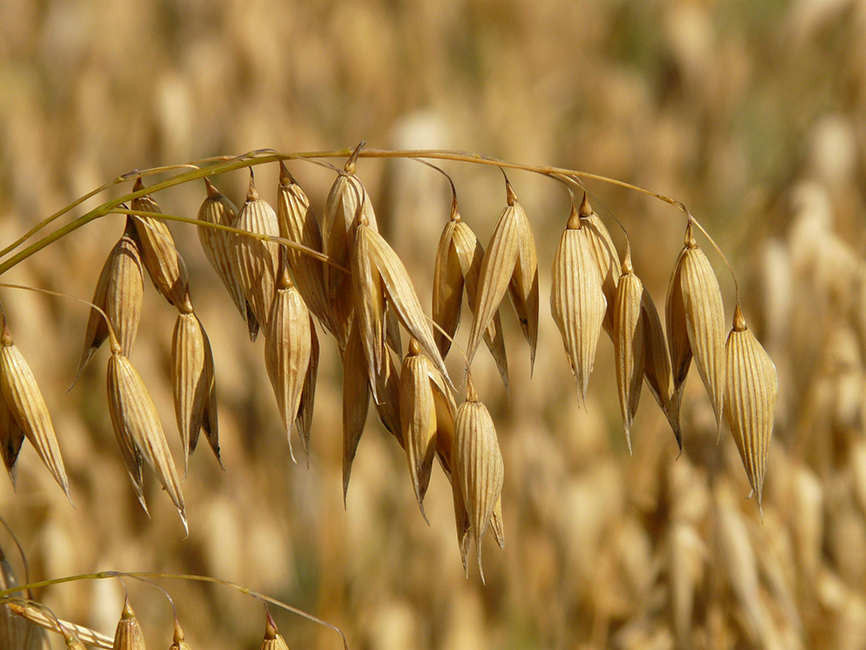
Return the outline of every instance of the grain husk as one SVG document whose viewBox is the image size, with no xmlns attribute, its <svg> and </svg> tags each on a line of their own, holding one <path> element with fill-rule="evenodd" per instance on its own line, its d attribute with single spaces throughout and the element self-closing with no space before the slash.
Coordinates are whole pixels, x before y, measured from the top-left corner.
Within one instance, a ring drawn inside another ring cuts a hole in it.
<svg viewBox="0 0 866 650">
<path fill-rule="evenodd" d="M 724 310 L 719 283 L 707 258 L 694 239 L 691 222 L 687 226 L 684 247 L 679 255 L 668 293 L 667 308 L 668 333 L 675 389 L 678 403 L 682 401 L 682 392 L 690 363 L 693 354 L 701 378 L 710 397 L 718 427 L 721 422 L 724 400 L 725 340 Z"/>
<path fill-rule="evenodd" d="M 760 510 L 762 501 L 762 492 L 778 394 L 778 379 L 775 366 L 769 356 L 746 325 L 739 303 L 735 310 L 733 325 L 726 344 L 727 367 L 726 371 L 727 383 L 725 402 L 725 414 Z"/>
<path fill-rule="evenodd" d="M 607 228 L 592 208 L 585 192 L 578 211 L 581 221 L 581 227 L 590 243 L 602 285 L 602 289 L 607 302 L 607 306 L 603 323 L 603 327 L 610 337 L 613 332 L 613 313 L 620 268 L 619 255 Z"/>
<path fill-rule="evenodd" d="M 4 316 L 0 338 L 0 387 L 6 406 L 20 429 L 26 438 L 36 450 L 40 457 L 68 498 L 70 497 L 68 480 L 51 418 L 48 409 L 31 368 L 13 341 Z M 13 427 L 9 429 L 13 441 L 16 434 Z"/>
<path fill-rule="evenodd" d="M 444 429 L 443 435 L 451 437 L 454 425 L 455 408 L 449 406 L 450 395 L 441 376 L 429 359 L 422 355 L 416 339 L 412 339 L 400 373 L 399 391 L 401 426 L 414 491 L 423 516 L 427 520 L 423 503 L 430 480 L 434 458 L 437 454 L 439 430 Z M 437 408 L 437 398 L 446 408 Z"/>
<path fill-rule="evenodd" d="M 207 258 L 221 280 L 241 316 L 247 324 L 251 340 L 255 339 L 258 333 L 259 323 L 248 310 L 246 300 L 241 282 L 238 276 L 235 260 L 235 249 L 236 239 L 234 234 L 222 230 L 199 225 L 198 232 L 201 244 Z M 201 222 L 236 228 L 238 210 L 235 205 L 226 197 L 222 195 L 209 179 L 204 178 L 208 194 L 198 211 L 198 218 Z"/>
<path fill-rule="evenodd" d="M 188 531 L 183 495 L 174 464 L 156 408 L 139 374 L 128 360 L 116 348 L 109 360 L 107 375 L 109 412 L 114 430 L 122 449 L 129 473 L 133 480 L 140 500 L 144 506 L 144 499 L 140 492 L 140 462 L 137 455 L 151 466 L 160 482 L 172 500 L 179 513 L 185 529 Z"/>
<path fill-rule="evenodd" d="M 112 650 L 145 650 L 145 642 L 143 632 L 136 616 L 130 605 L 128 598 L 126 598 L 124 604 L 121 616 L 116 628 Z"/>
<path fill-rule="evenodd" d="M 269 312 L 274 297 L 276 276 L 279 262 L 280 247 L 276 242 L 235 234 L 235 270 L 243 291 L 247 305 L 262 329 L 266 329 Z M 257 234 L 278 237 L 280 233 L 277 215 L 269 204 L 259 197 L 251 169 L 250 180 L 246 200 L 238 214 L 235 226 L 239 230 Z"/>
<path fill-rule="evenodd" d="M 284 260 L 268 322 L 265 345 L 265 363 L 286 433 L 291 457 L 295 460 L 291 438 L 291 430 L 297 419 L 300 407 L 302 393 L 307 379 L 311 353 L 311 324 L 309 312 L 298 290 L 289 277 L 287 264 Z"/>
<path fill-rule="evenodd" d="M 655 304 L 645 287 L 641 299 L 641 316 L 643 323 L 645 360 L 644 373 L 646 383 L 670 424 L 680 451 L 682 451 L 682 438 L 679 413 L 679 405 L 674 389 L 670 358 L 664 331 Z"/>
<path fill-rule="evenodd" d="M 105 319 L 106 315 L 125 355 L 130 356 L 135 341 L 143 304 L 143 272 L 140 252 L 133 217 L 127 217 L 126 227 L 122 236 L 110 253 L 103 267 L 91 302 L 105 313 L 105 316 L 95 309 L 91 309 L 86 328 L 84 346 L 75 376 L 76 380 L 92 358 L 96 351 L 108 337 L 108 325 Z"/>
<path fill-rule="evenodd" d="M 188 468 L 188 459 L 195 449 L 201 430 L 205 428 L 209 442 L 217 441 L 214 451 L 219 459 L 219 453 L 215 398 L 215 385 L 212 355 L 208 338 L 200 321 L 194 313 L 180 313 L 177 318 L 172 339 L 172 367 L 171 378 L 176 418 L 184 453 L 184 477 Z"/>
<path fill-rule="evenodd" d="M 369 389 L 366 362 L 360 332 L 357 325 L 352 324 L 346 346 L 342 356 L 343 376 L 342 403 L 343 448 L 342 461 L 344 506 L 346 505 L 347 493 L 352 466 L 359 442 L 364 430 L 369 406 Z"/>
<path fill-rule="evenodd" d="M 480 342 L 482 335 L 487 329 L 508 290 L 523 333 L 530 346 L 530 359 L 533 366 L 537 341 L 538 309 L 538 291 L 537 262 L 534 243 L 528 219 L 510 184 L 506 182 L 507 206 L 503 211 L 495 227 L 481 265 L 476 296 L 476 308 L 467 346 L 467 360 L 471 362 Z"/>
<path fill-rule="evenodd" d="M 181 311 L 188 312 L 192 309 L 189 293 L 189 286 L 187 268 L 175 245 L 168 227 L 162 219 L 146 216 L 134 216 L 134 222 L 139 241 L 143 264 L 158 292 L 164 296 L 167 301 Z M 161 209 L 155 199 L 149 194 L 134 199 L 131 204 L 131 209 L 135 211 L 154 213 L 161 213 Z M 133 192 L 145 190 L 140 176 L 134 184 Z"/>
<path fill-rule="evenodd" d="M 492 418 L 484 405 L 480 402 L 471 379 L 471 375 L 467 375 L 467 400 L 458 408 L 455 423 L 455 435 L 453 464 L 457 472 L 470 524 L 470 535 L 475 540 L 479 570 L 484 581 L 481 557 L 481 549 L 483 537 L 489 525 L 502 490 L 504 471 L 503 460 Z"/>
<path fill-rule="evenodd" d="M 321 253 L 323 252 L 323 242 L 318 220 L 303 189 L 297 184 L 283 162 L 280 162 L 280 181 L 277 193 L 277 215 L 281 237 Z M 311 256 L 295 249 L 287 248 L 286 253 L 297 288 L 310 311 L 322 322 L 329 326 L 330 310 L 325 285 L 323 263 Z"/>
<path fill-rule="evenodd" d="M 638 407 L 643 380 L 645 364 L 645 343 L 641 301 L 644 289 L 642 283 L 633 271 L 629 251 L 627 251 L 622 273 L 618 281 L 613 324 L 613 333 L 616 375 L 620 405 L 629 450 L 631 454 L 632 445 L 630 432 L 634 416 Z"/>
<path fill-rule="evenodd" d="M 580 405 L 584 403 L 590 374 L 593 368 L 599 337 L 607 309 L 607 304 L 591 242 L 573 204 L 572 211 L 554 257 L 552 275 L 552 284 L 550 302 L 551 312 L 561 335 L 570 367 L 577 385 Z"/>
<path fill-rule="evenodd" d="M 484 250 L 471 228 L 464 222 L 458 211 L 455 199 L 452 205 L 451 217 L 440 238 L 437 250 L 434 273 L 432 317 L 441 329 L 434 329 L 434 339 L 442 357 L 446 358 L 459 325 L 463 294 L 465 293 L 471 312 L 475 312 L 479 275 L 484 256 Z M 498 308 L 482 337 L 493 357 L 502 380 L 508 390 L 508 365 Z"/>
</svg>

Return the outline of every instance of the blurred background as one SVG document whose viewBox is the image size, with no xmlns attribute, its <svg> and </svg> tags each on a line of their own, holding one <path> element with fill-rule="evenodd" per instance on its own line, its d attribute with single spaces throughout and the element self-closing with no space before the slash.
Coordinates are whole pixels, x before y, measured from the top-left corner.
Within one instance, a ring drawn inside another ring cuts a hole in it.
<svg viewBox="0 0 866 650">
<path fill-rule="evenodd" d="M 610 340 L 603 338 L 583 411 L 548 306 L 551 258 L 568 215 L 569 195 L 556 183 L 516 171 L 509 176 L 533 223 L 540 260 L 541 322 L 535 377 L 510 307 L 502 309 L 512 376 L 507 396 L 485 350 L 472 367 L 480 395 L 493 414 L 505 460 L 504 517 L 507 547 L 484 542 L 485 587 L 474 564 L 463 577 L 447 479 L 436 469 L 426 501 L 429 528 L 418 511 L 403 452 L 372 414 L 359 448 L 345 511 L 341 491 L 340 368 L 334 338 L 324 336 L 309 467 L 292 463 L 262 359 L 263 341 L 252 343 L 190 227 L 170 225 L 190 271 L 192 299 L 215 349 L 224 473 L 204 447 L 193 456 L 185 488 L 190 537 L 151 473 L 146 475 L 150 521 L 136 502 L 111 429 L 105 398 L 105 349 L 67 394 L 82 346 L 88 309 L 73 301 L 2 289 L 2 299 L 14 339 L 36 374 L 49 405 L 71 480 L 73 510 L 28 444 L 20 455 L 17 494 L 0 479 L 0 511 L 24 546 L 33 580 L 107 569 L 197 573 L 228 579 L 284 600 L 344 629 L 352 648 L 866 648 L 866 185 L 866 2 L 859 0 L 625 2 L 621 0 L 372 0 L 307 2 L 170 0 L 3 0 L 0 4 L 0 241 L 8 242 L 74 199 L 126 171 L 267 147 L 283 152 L 340 149 L 366 140 L 370 147 L 463 149 L 525 163 L 562 166 L 622 179 L 683 201 L 715 237 L 737 273 L 747 320 L 778 365 L 781 393 L 760 518 L 728 428 L 717 446 L 711 408 L 694 369 L 685 391 L 683 456 L 647 390 L 633 430 L 634 456 L 628 455 L 619 414 Z M 406 263 L 425 305 L 429 305 L 435 244 L 447 220 L 451 194 L 442 175 L 415 162 L 361 160 L 357 172 L 372 196 L 382 230 Z M 633 192 L 593 182 L 591 201 L 624 251 L 620 220 L 631 237 L 636 271 L 661 307 L 682 238 L 685 219 L 670 206 Z M 192 648 L 258 648 L 265 621 L 258 603 L 229 589 L 165 579 Z M 124 227 L 114 215 L 67 237 L 6 274 L 4 279 L 90 299 L 103 261 Z M 175 313 L 146 282 L 145 316 L 132 358 L 155 399 L 177 461 L 181 461 L 169 381 L 171 335 Z M 59 616 L 113 635 L 124 592 L 117 581 L 92 581 L 44 589 L 36 595 Z M 456 184 L 463 217 L 485 243 L 506 200 L 500 173 L 494 169 L 444 162 Z M 158 590 L 126 581 L 151 648 L 171 644 L 171 611 Z M 273 613 L 291 648 L 339 648 L 338 635 L 284 612 Z M 291 164 L 319 215 L 334 173 L 308 163 Z M 191 184 L 156 196 L 165 211 L 195 217 L 205 189 Z M 248 176 L 239 172 L 215 179 L 218 187 L 240 206 Z M 720 278 L 730 320 L 735 286 L 721 259 L 701 240 Z M 277 170 L 258 167 L 261 197 L 275 200 Z M 10 537 L 0 532 L 0 543 L 24 580 Z"/>
</svg>

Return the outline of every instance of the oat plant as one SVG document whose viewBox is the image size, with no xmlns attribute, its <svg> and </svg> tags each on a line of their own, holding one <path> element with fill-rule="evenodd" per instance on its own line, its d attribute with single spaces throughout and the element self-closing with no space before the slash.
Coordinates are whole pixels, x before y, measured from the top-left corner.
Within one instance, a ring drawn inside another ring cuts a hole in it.
<svg viewBox="0 0 866 650">
<path fill-rule="evenodd" d="M 529 349 L 530 367 L 535 369 L 539 338 L 539 267 L 552 270 L 552 288 L 547 300 L 577 387 L 573 399 L 584 405 L 602 330 L 611 340 L 625 438 L 631 453 L 635 436 L 634 419 L 645 383 L 670 425 L 680 450 L 690 437 L 680 420 L 685 382 L 693 360 L 720 428 L 726 419 L 760 510 L 777 394 L 777 377 L 773 362 L 747 326 L 737 290 L 730 329 L 716 272 L 697 240 L 699 234 L 724 257 L 696 219 L 680 202 L 628 184 L 573 170 L 523 165 L 457 151 L 376 151 L 359 145 L 356 149 L 283 154 L 267 150 L 124 174 L 52 215 L 0 251 L 0 275 L 78 229 L 113 214 L 126 215 L 126 225 L 95 283 L 90 316 L 82 325 L 84 343 L 75 377 L 97 360 L 96 351 L 108 340 L 110 351 L 105 372 L 111 422 L 134 493 L 145 510 L 145 465 L 155 474 L 187 527 L 187 513 L 177 459 L 172 457 L 160 415 L 130 357 L 141 322 L 144 274 L 178 315 L 171 341 L 171 386 L 184 472 L 202 434 L 219 463 L 221 452 L 217 398 L 220 377 L 204 322 L 196 312 L 187 266 L 172 237 L 168 222 L 197 226 L 201 247 L 253 339 L 264 336 L 264 364 L 293 459 L 292 428 L 297 430 L 304 455 L 309 459 L 320 345 L 334 345 L 343 365 L 343 493 L 347 506 L 352 467 L 371 403 L 382 425 L 405 452 L 411 489 L 426 520 L 424 501 L 436 458 L 452 488 L 458 547 L 468 576 L 467 553 L 474 544 L 481 579 L 482 542 L 488 530 L 503 547 L 508 506 L 501 498 L 508 475 L 494 421 L 472 381 L 471 366 L 483 341 L 509 391 L 509 375 L 502 321 L 512 317 L 502 304 L 507 296 Z M 400 256 L 379 231 L 372 199 L 362 183 L 361 164 L 386 157 L 469 164 L 538 174 L 552 180 L 551 191 L 568 192 L 572 204 L 553 260 L 538 259 L 532 217 L 519 202 L 515 185 L 505 176 L 502 212 L 485 246 L 459 211 L 453 181 L 451 211 L 443 211 L 443 228 L 431 274 L 432 309 L 427 311 Z M 630 242 L 621 255 L 602 218 L 593 210 L 585 182 L 610 182 L 672 205 L 672 218 L 683 218 L 684 246 L 672 269 L 663 320 L 633 261 Z M 27 324 L 4 320 L 0 340 L 0 452 L 14 486 L 20 445 L 27 439 L 64 492 L 72 497 L 61 453 L 63 447 L 26 356 L 13 342 L 13 331 Z M 18 587 L 4 565 L 0 635 L 10 648 L 35 648 L 36 626 L 62 634 L 68 647 L 144 648 L 140 627 L 127 599 L 113 640 L 60 620 L 21 592 L 70 580 L 118 577 L 114 572 L 67 578 Z M 288 167 L 313 162 L 335 176 L 320 219 Z M 197 216 L 178 216 L 160 207 L 172 188 L 188 182 L 202 188 L 202 204 Z M 222 175 L 248 169 L 247 194 L 235 203 L 221 192 Z M 123 184 L 129 191 L 78 216 L 71 215 L 84 201 Z M 279 186 L 257 187 L 252 171 L 260 165 L 279 165 Z M 276 650 L 287 647 L 268 614 L 262 649 Z M 464 297 L 472 316 L 467 342 L 456 338 Z M 188 648 L 178 623 L 170 647 Z M 464 372 L 449 374 L 449 354 Z M 3 301 L 14 301 L 13 291 L 4 291 Z"/>
</svg>

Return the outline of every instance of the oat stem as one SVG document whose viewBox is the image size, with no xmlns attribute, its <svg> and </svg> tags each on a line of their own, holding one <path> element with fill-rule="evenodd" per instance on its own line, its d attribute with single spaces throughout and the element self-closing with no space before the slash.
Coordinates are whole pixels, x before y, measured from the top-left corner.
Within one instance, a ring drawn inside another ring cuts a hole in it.
<svg viewBox="0 0 866 650">
<path fill-rule="evenodd" d="M 510 162 L 479 154 L 453 150 L 396 150 L 362 149 L 360 144 L 357 148 L 326 151 L 281 154 L 271 149 L 256 150 L 236 157 L 220 157 L 204 159 L 183 165 L 174 165 L 128 172 L 77 200 L 35 226 L 23 236 L 0 252 L 0 258 L 8 255 L 33 235 L 90 198 L 115 185 L 139 177 L 147 176 L 179 168 L 193 168 L 142 189 L 108 201 L 32 244 L 22 251 L 0 263 L 0 275 L 32 255 L 72 232 L 92 221 L 113 212 L 122 204 L 137 198 L 192 181 L 232 171 L 277 161 L 348 157 L 359 158 L 415 158 L 445 160 L 493 166 L 502 169 L 515 169 L 552 177 L 567 176 L 603 182 L 642 193 L 672 205 L 688 215 L 688 209 L 679 201 L 623 181 L 591 173 L 549 166 L 530 165 Z"/>
<path fill-rule="evenodd" d="M 145 572 L 133 572 L 104 571 L 96 573 L 68 576 L 21 585 L 0 591 L 0 604 L 9 599 L 11 595 L 22 591 L 40 589 L 51 586 L 85 580 L 110 579 L 128 577 L 138 579 L 176 579 L 211 583 L 235 589 L 241 593 L 271 604 L 336 632 L 341 636 L 344 650 L 348 650 L 349 646 L 344 633 L 337 627 L 311 614 L 263 594 L 233 582 L 207 576 L 188 574 L 169 574 Z"/>
</svg>

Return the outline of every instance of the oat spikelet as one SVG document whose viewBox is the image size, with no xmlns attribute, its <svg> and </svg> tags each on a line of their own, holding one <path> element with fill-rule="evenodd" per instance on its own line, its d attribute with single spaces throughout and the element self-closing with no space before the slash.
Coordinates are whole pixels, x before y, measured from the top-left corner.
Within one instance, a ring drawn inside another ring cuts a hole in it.
<svg viewBox="0 0 866 650">
<path fill-rule="evenodd" d="M 384 374 L 379 380 L 384 389 L 380 392 L 383 399 L 379 402 L 373 401 L 377 416 L 386 430 L 394 436 L 401 448 L 405 448 L 405 442 L 402 434 L 401 425 L 400 396 L 400 371 L 394 362 L 393 355 L 388 352 L 385 356 L 385 363 L 383 367 Z"/>
<path fill-rule="evenodd" d="M 116 348 L 109 359 L 107 374 L 109 411 L 112 423 L 140 501 L 145 505 L 141 492 L 141 463 L 135 459 L 140 457 L 153 468 L 159 480 L 171 498 L 181 517 L 185 530 L 188 530 L 183 496 L 175 467 L 156 408 L 140 376 L 126 357 Z M 134 453 L 129 454 L 130 447 Z"/>
<path fill-rule="evenodd" d="M 190 646 L 185 639 L 185 635 L 179 622 L 176 618 L 174 622 L 173 642 L 169 649 L 170 650 L 190 650 Z"/>
<path fill-rule="evenodd" d="M 475 302 L 477 307 L 474 316 L 467 347 L 467 355 L 469 362 L 473 359 L 483 332 L 487 329 L 505 294 L 508 290 L 523 333 L 530 346 L 530 360 L 533 367 L 537 340 L 538 314 L 538 280 L 535 247 L 528 218 L 510 184 L 506 181 L 507 205 L 497 222 L 481 266 Z"/>
<path fill-rule="evenodd" d="M 17 611 L 13 608 L 13 604 L 0 605 L 0 648 L 12 650 L 42 650 L 45 643 L 45 635 L 42 629 L 31 621 L 18 615 Z M 11 566 L 0 548 L 0 591 L 17 587 L 19 583 Z"/>
<path fill-rule="evenodd" d="M 186 476 L 188 465 L 188 459 L 195 449 L 201 430 L 205 428 L 209 441 L 218 440 L 215 397 L 215 385 L 212 355 L 209 341 L 201 323 L 194 313 L 178 313 L 172 340 L 172 367 L 171 378 L 176 418 L 184 452 L 184 476 Z M 214 450 L 219 461 L 219 448 L 218 443 Z"/>
<path fill-rule="evenodd" d="M 267 242 L 257 238 L 235 234 L 235 270 L 243 290 L 247 305 L 247 312 L 252 314 L 263 329 L 266 329 L 269 312 L 274 297 L 276 273 L 278 268 L 280 246 L 275 242 Z M 235 226 L 239 230 L 271 236 L 279 236 L 280 232 L 277 216 L 272 207 L 259 197 L 251 168 L 249 185 L 245 203 L 238 214 Z"/>
<path fill-rule="evenodd" d="M 130 355 L 136 336 L 141 314 L 143 299 L 143 274 L 141 258 L 133 218 L 128 216 L 125 231 L 110 253 L 103 267 L 91 302 L 105 312 L 126 356 Z M 87 365 L 96 351 L 108 337 L 108 328 L 104 316 L 95 309 L 91 309 L 86 329 L 84 348 L 75 376 L 76 380 Z"/>
<path fill-rule="evenodd" d="M 4 399 L 0 395 L 0 453 L 14 489 L 16 488 L 17 470 L 17 461 L 25 436 L 24 432 L 18 424 Z"/>
<path fill-rule="evenodd" d="M 7 407 L 17 425 L 34 448 L 54 478 L 69 499 L 69 485 L 64 465 L 49 412 L 32 371 L 21 353 L 14 344 L 4 317 L 0 337 L 0 388 Z M 10 428 L 13 439 L 16 434 L 14 428 Z"/>
<path fill-rule="evenodd" d="M 198 232 L 202 247 L 209 261 L 226 288 L 241 316 L 247 323 L 251 340 L 255 339 L 258 332 L 258 323 L 247 310 L 246 300 L 235 263 L 235 235 L 225 231 L 199 225 Z M 198 211 L 198 219 L 203 222 L 235 228 L 237 219 L 237 208 L 230 200 L 221 194 L 208 178 L 204 178 L 208 194 Z"/>
<path fill-rule="evenodd" d="M 170 232 L 165 222 L 155 217 L 134 216 L 134 221 L 141 248 L 142 261 L 158 291 L 165 297 L 167 301 L 181 311 L 191 311 L 191 306 L 186 265 L 176 248 Z M 154 213 L 162 213 L 159 205 L 150 194 L 132 200 L 131 210 Z M 133 191 L 137 192 L 145 189 L 140 176 L 134 184 Z"/>
<path fill-rule="evenodd" d="M 444 436 L 453 436 L 455 409 L 448 390 L 440 374 L 426 356 L 422 356 L 417 340 L 411 339 L 409 347 L 409 352 L 404 360 L 400 377 L 399 391 L 401 426 L 414 491 L 423 516 L 429 525 L 423 504 L 431 475 L 433 461 L 437 451 L 439 430 L 444 429 Z M 445 408 L 437 408 L 437 398 Z"/>
<path fill-rule="evenodd" d="M 280 166 L 280 180 L 277 196 L 277 214 L 281 237 L 305 246 L 318 252 L 323 252 L 323 243 L 318 221 L 307 196 L 291 175 L 282 160 Z M 329 326 L 328 316 L 331 312 L 324 282 L 323 262 L 297 250 L 286 248 L 288 261 L 295 279 L 297 288 L 310 311 L 322 322 Z"/>
<path fill-rule="evenodd" d="M 288 646 L 284 639 L 279 633 L 275 622 L 268 611 L 266 621 L 266 628 L 263 641 L 260 650 L 289 650 Z"/>
<path fill-rule="evenodd" d="M 296 423 L 298 431 L 307 460 L 309 468 L 309 448 L 313 416 L 320 348 L 315 326 L 311 316 L 310 318 L 310 353 L 309 362 L 300 401 Z"/>
<path fill-rule="evenodd" d="M 298 416 L 303 389 L 307 379 L 311 353 L 311 322 L 309 313 L 300 293 L 291 280 L 285 260 L 278 280 L 277 289 L 269 317 L 265 348 L 265 364 L 286 432 L 291 456 L 295 461 L 291 440 L 291 429 Z"/>
<path fill-rule="evenodd" d="M 127 598 L 126 597 L 120 620 L 117 625 L 112 650 L 145 650 L 145 642 L 142 630 L 137 618 Z"/>
<path fill-rule="evenodd" d="M 471 311 L 474 315 L 480 271 L 484 256 L 484 250 L 473 232 L 460 216 L 455 200 L 452 206 L 451 219 L 442 232 L 437 250 L 434 273 L 432 318 L 442 330 L 434 329 L 434 339 L 443 359 L 447 356 L 453 338 L 458 329 L 464 288 Z M 507 360 L 499 313 L 497 309 L 483 335 L 483 339 L 494 358 L 501 378 L 508 390 L 508 371 Z"/>
<path fill-rule="evenodd" d="M 644 374 L 646 383 L 657 402 L 666 416 L 674 434 L 680 451 L 682 451 L 682 438 L 679 414 L 679 404 L 675 394 L 670 359 L 666 340 L 659 315 L 654 302 L 644 287 L 641 299 L 641 316 L 643 323 L 645 359 Z"/>
<path fill-rule="evenodd" d="M 505 545 L 505 539 L 503 518 L 502 511 L 501 494 L 495 505 L 491 518 L 490 529 L 493 536 L 500 548 L 504 549 Z"/>
<path fill-rule="evenodd" d="M 589 240 L 602 285 L 602 289 L 607 302 L 607 307 L 603 323 L 604 330 L 611 336 L 613 332 L 613 312 L 620 269 L 619 256 L 610 234 L 598 215 L 593 211 L 585 192 L 578 211 L 581 221 L 581 228 Z"/>
<path fill-rule="evenodd" d="M 486 407 L 480 402 L 471 379 L 471 375 L 467 375 L 467 398 L 457 411 L 455 426 L 454 460 L 470 524 L 470 533 L 476 544 L 478 562 L 482 580 L 484 580 L 481 558 L 481 548 L 483 537 L 491 521 L 495 507 L 500 498 L 504 475 L 504 465 L 493 421 Z"/>
<path fill-rule="evenodd" d="M 384 400 L 384 386 L 386 358 L 387 352 L 385 345 L 385 292 L 379 271 L 373 260 L 371 237 L 366 236 L 370 229 L 362 219 L 355 237 L 351 264 L 351 283 L 354 301 L 355 323 L 359 330 L 367 366 L 369 383 L 375 400 L 378 404 Z"/>
<path fill-rule="evenodd" d="M 572 211 L 554 257 L 550 303 L 553 317 L 560 331 L 568 360 L 577 385 L 580 405 L 584 403 L 589 377 L 593 368 L 598 341 L 607 308 L 607 303 L 592 246 L 573 204 Z"/>
<path fill-rule="evenodd" d="M 730 427 L 753 491 L 761 509 L 762 491 L 778 394 L 778 380 L 775 365 L 754 335 L 747 327 L 739 304 L 736 305 L 733 326 L 726 343 L 727 377 L 725 401 L 725 417 Z"/>
<path fill-rule="evenodd" d="M 358 245 L 355 246 L 367 254 L 367 264 L 378 273 L 381 279 L 381 287 L 389 306 L 393 309 L 404 328 L 419 342 L 450 387 L 453 387 L 443 360 L 436 345 L 431 328 L 423 311 L 405 266 L 387 242 L 373 229 L 362 223 L 357 230 Z M 356 298 L 363 299 L 363 294 Z"/>
<path fill-rule="evenodd" d="M 691 223 L 688 223 L 685 236 L 685 245 L 680 254 L 670 284 L 666 309 L 672 368 L 677 401 L 681 405 L 682 393 L 692 355 L 695 359 L 700 375 L 709 395 L 718 426 L 721 422 L 724 398 L 724 342 L 725 338 L 724 311 L 719 284 L 707 257 L 697 245 L 693 235 Z"/>
<path fill-rule="evenodd" d="M 352 465 L 360 439 L 363 433 L 369 406 L 369 391 L 366 362 L 360 333 L 357 324 L 352 324 L 346 346 L 342 356 L 343 374 L 342 406 L 343 446 L 342 466 L 343 470 L 343 494 L 345 507 Z"/>
<path fill-rule="evenodd" d="M 378 232 L 375 213 L 368 195 L 360 181 L 354 174 L 356 158 L 352 157 L 346 164 L 344 173 L 340 173 L 332 186 L 325 203 L 322 232 L 323 252 L 335 263 L 345 268 L 350 268 L 350 254 L 354 248 L 357 228 L 363 218 L 369 227 Z M 330 265 L 323 265 L 323 280 L 330 308 L 332 328 L 341 348 L 345 347 L 349 332 L 353 309 L 352 288 L 351 278 L 344 272 Z"/>
<path fill-rule="evenodd" d="M 618 284 L 614 312 L 613 329 L 616 375 L 621 410 L 630 454 L 632 450 L 630 431 L 633 419 L 638 407 L 645 368 L 645 342 L 641 300 L 643 292 L 643 285 L 633 270 L 630 254 L 627 250 Z"/>
</svg>

